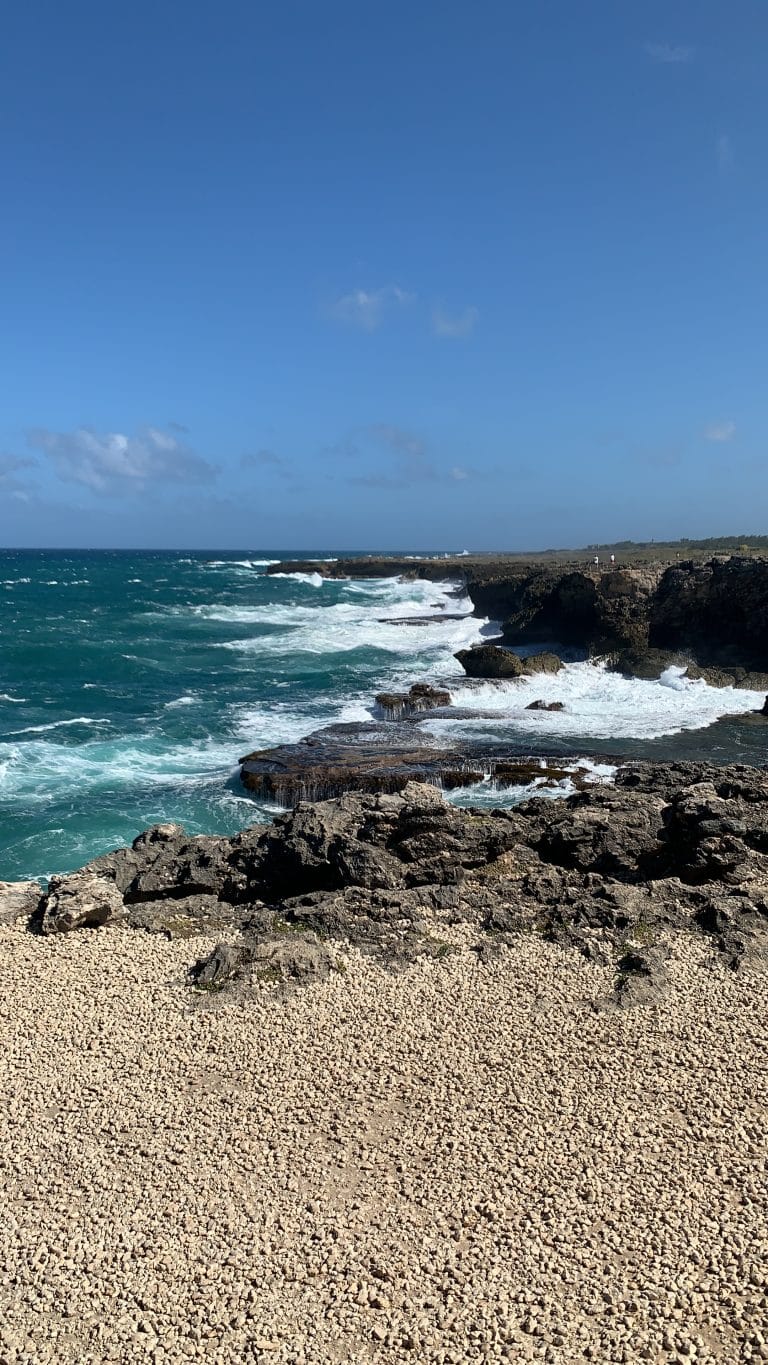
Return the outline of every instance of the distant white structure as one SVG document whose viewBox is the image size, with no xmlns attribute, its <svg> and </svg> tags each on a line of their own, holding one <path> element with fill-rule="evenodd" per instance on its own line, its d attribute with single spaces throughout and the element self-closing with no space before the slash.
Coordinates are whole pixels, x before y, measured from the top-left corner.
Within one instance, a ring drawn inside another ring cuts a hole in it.
<svg viewBox="0 0 768 1365">
<path fill-rule="evenodd" d="M 599 566 L 599 556 L 595 554 L 594 561 L 595 566 Z"/>
<path fill-rule="evenodd" d="M 610 556 L 610 560 L 611 564 L 615 564 L 615 554 L 612 553 Z"/>
</svg>

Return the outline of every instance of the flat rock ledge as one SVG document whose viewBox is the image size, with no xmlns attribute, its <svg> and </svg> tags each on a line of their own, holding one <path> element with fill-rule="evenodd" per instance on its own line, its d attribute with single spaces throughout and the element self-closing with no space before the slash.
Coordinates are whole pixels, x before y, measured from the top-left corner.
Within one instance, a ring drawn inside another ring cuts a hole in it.
<svg viewBox="0 0 768 1365">
<path fill-rule="evenodd" d="M 442 745 L 414 728 L 419 719 L 483 715 L 479 710 L 468 711 L 443 705 L 445 691 L 419 684 L 408 693 L 380 693 L 376 703 L 385 715 L 399 716 L 399 720 L 339 723 L 319 730 L 297 742 L 251 752 L 240 759 L 242 784 L 254 796 L 289 808 L 302 801 L 326 800 L 349 792 L 396 793 L 412 782 L 426 782 L 446 790 L 475 785 L 490 777 L 507 785 L 527 786 L 534 780 L 554 785 L 574 773 L 575 761 L 486 751 L 482 746 Z"/>
<path fill-rule="evenodd" d="M 616 990 L 610 1007 L 652 1002 L 667 985 L 661 941 L 670 930 L 701 934 L 735 967 L 745 958 L 763 959 L 768 943 L 768 771 L 744 766 L 634 763 L 619 769 L 614 786 L 588 787 L 559 802 L 534 797 L 514 809 L 459 809 L 446 803 L 438 789 L 425 782 L 409 783 L 401 793 L 349 793 L 326 802 L 300 804 L 268 825 L 256 825 L 232 837 L 188 836 L 179 825 L 161 825 L 144 832 L 130 846 L 102 856 L 72 874 L 52 878 L 46 892 L 34 883 L 2 884 L 0 914 L 15 906 L 30 915 L 30 929 L 44 935 L 121 924 L 171 938 L 225 935 L 213 953 L 191 965 L 191 981 L 201 990 L 310 983 L 345 968 L 350 945 L 394 968 L 452 952 L 451 937 L 458 930 L 469 937 L 482 961 L 530 933 L 578 950 L 593 962 L 615 965 Z"/>
</svg>

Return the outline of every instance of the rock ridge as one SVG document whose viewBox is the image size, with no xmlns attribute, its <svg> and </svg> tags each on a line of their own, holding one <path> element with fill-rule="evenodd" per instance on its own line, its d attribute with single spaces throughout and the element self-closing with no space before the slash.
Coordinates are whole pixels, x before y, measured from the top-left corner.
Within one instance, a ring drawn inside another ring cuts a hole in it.
<svg viewBox="0 0 768 1365">
<path fill-rule="evenodd" d="M 321 803 L 302 803 L 268 825 L 255 825 L 232 837 L 190 836 L 178 825 L 159 825 L 139 835 L 131 845 L 98 858 L 72 874 L 52 878 L 29 923 L 44 936 L 119 923 L 174 938 L 224 932 L 230 939 L 194 971 L 200 987 L 217 988 L 231 979 L 252 985 L 309 982 L 344 966 L 345 945 L 354 945 L 395 967 L 450 952 L 450 930 L 468 926 L 481 958 L 531 932 L 573 947 L 594 960 L 616 963 L 618 1005 L 652 998 L 651 985 L 664 988 L 663 960 L 652 949 L 673 929 L 702 934 L 736 967 L 745 956 L 764 957 L 768 943 L 768 771 L 760 767 L 637 763 L 619 768 L 614 785 L 587 787 L 564 800 L 530 799 L 514 809 L 463 809 L 452 806 L 428 783 L 409 783 L 401 793 L 352 793 Z M 0 887 L 0 903 L 31 906 L 30 883 Z"/>
</svg>

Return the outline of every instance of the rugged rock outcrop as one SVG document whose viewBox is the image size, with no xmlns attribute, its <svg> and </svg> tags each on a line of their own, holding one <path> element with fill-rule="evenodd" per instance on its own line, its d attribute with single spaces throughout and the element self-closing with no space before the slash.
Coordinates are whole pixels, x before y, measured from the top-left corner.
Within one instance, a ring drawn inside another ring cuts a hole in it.
<svg viewBox="0 0 768 1365">
<path fill-rule="evenodd" d="M 433 580 L 455 577 L 470 597 L 476 613 L 503 622 L 503 643 L 511 645 L 549 641 L 585 650 L 589 655 L 624 655 L 626 662 L 648 655 L 648 647 L 695 660 L 701 665 L 757 672 L 768 672 L 768 559 L 735 555 L 719 556 L 705 562 L 689 560 L 671 565 L 660 563 L 610 568 L 590 565 L 575 553 L 573 564 L 533 562 L 518 556 L 478 556 L 415 560 L 386 557 L 274 565 L 270 571 L 310 571 L 328 577 L 401 576 Z"/>
<path fill-rule="evenodd" d="M 186 916 L 186 933 L 210 933 L 215 923 L 238 934 L 197 965 L 194 976 L 200 988 L 217 989 L 231 979 L 287 985 L 311 981 L 344 966 L 344 943 L 352 943 L 394 965 L 453 950 L 444 935 L 451 926 L 469 926 L 482 956 L 521 933 L 538 932 L 596 958 L 617 963 L 617 1001 L 623 1005 L 651 999 L 666 986 L 662 936 L 671 928 L 706 934 L 731 963 L 768 950 L 768 771 L 740 766 L 719 769 L 695 764 L 654 765 L 638 763 L 620 768 L 615 785 L 587 788 L 558 803 L 537 797 L 512 810 L 462 810 L 446 804 L 436 787 L 412 782 L 400 793 L 350 794 L 322 803 L 305 803 L 266 826 L 255 826 L 232 838 L 191 840 L 177 827 L 158 827 L 69 877 L 54 879 L 42 902 L 40 925 L 47 934 L 119 921 L 172 934 L 174 915 Z M 199 893 L 201 865 L 210 870 L 209 893 Z"/>
<path fill-rule="evenodd" d="M 661 579 L 653 600 L 650 624 L 650 643 L 663 648 L 686 649 L 702 664 L 736 665 L 748 670 L 768 670 L 768 560 L 733 556 L 727 559 L 716 558 L 704 564 L 688 561 L 667 569 Z"/>
</svg>

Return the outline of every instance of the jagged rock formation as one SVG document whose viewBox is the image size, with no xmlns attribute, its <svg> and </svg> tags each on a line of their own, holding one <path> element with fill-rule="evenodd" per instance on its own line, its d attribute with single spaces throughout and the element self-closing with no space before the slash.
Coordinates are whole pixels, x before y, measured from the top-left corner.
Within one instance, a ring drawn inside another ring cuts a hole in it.
<svg viewBox="0 0 768 1365">
<path fill-rule="evenodd" d="M 704 564 L 689 562 L 667 569 L 654 596 L 649 642 L 663 648 L 688 649 L 700 663 L 740 666 L 752 670 L 768 670 L 768 561 L 734 556 L 726 560 L 714 559 Z"/>
<path fill-rule="evenodd" d="M 320 804 L 303 804 L 267 826 L 255 826 L 231 838 L 188 838 L 179 826 L 159 826 L 68 877 L 55 878 L 42 900 L 34 923 L 46 934 L 119 921 L 170 935 L 227 928 L 240 934 L 196 968 L 197 983 L 211 989 L 244 975 L 252 982 L 311 981 L 340 966 L 345 941 L 399 965 L 425 953 L 438 957 L 449 949 L 439 931 L 451 925 L 471 925 L 481 956 L 522 933 L 538 932 L 617 966 L 619 1004 L 650 998 L 663 984 L 663 960 L 653 950 L 659 935 L 670 928 L 704 932 L 735 966 L 746 953 L 764 953 L 768 943 L 768 771 L 740 766 L 719 769 L 695 764 L 637 764 L 620 769 L 615 786 L 588 788 L 559 803 L 537 797 L 512 810 L 462 810 L 446 804 L 434 786 L 411 783 L 399 794 L 350 794 Z"/>
</svg>

